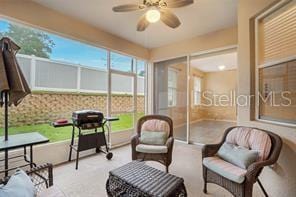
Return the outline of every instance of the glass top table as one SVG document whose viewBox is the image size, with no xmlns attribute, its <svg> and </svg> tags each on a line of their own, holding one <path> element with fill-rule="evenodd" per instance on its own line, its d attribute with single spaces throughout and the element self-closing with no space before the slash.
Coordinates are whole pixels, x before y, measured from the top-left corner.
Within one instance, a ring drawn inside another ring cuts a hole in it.
<svg viewBox="0 0 296 197">
<path fill-rule="evenodd" d="M 32 132 L 28 133 L 18 134 L 13 135 L 9 135 L 7 141 L 4 140 L 4 136 L 0 137 L 0 151 L 4 151 L 5 153 L 5 157 L 4 159 L 0 159 L 0 162 L 4 161 L 5 163 L 5 168 L 2 172 L 1 170 L 0 173 L 5 173 L 5 177 L 6 176 L 8 175 L 8 171 L 10 171 L 14 169 L 24 167 L 28 165 L 30 165 L 31 168 L 36 165 L 33 161 L 33 146 L 36 145 L 45 143 L 49 142 L 49 139 L 37 132 Z M 23 157 L 25 162 L 27 163 L 27 164 L 15 167 L 9 169 L 9 161 L 20 157 Z M 13 149 L 17 149 L 19 148 L 23 148 L 24 153 L 21 155 L 14 156 L 10 157 L 8 155 L 8 151 Z M 28 156 L 27 153 L 27 147 L 30 147 L 30 153 Z"/>
</svg>

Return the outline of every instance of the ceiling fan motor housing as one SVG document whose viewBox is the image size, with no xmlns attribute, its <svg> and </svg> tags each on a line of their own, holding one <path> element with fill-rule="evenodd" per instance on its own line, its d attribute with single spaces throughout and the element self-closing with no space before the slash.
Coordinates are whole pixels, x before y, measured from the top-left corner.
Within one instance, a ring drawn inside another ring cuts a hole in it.
<svg viewBox="0 0 296 197">
<path fill-rule="evenodd" d="M 155 6 L 153 7 L 158 7 L 162 8 L 167 6 L 167 3 L 163 0 L 144 0 L 143 3 L 145 5 L 148 7 Z"/>
</svg>

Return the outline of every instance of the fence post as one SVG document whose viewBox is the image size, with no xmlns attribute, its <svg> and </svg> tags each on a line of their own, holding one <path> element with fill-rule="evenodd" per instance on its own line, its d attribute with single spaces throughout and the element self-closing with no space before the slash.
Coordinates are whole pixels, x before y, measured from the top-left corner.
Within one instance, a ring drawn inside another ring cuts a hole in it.
<svg viewBox="0 0 296 197">
<path fill-rule="evenodd" d="M 77 70 L 77 91 L 80 92 L 81 86 L 81 67 L 82 66 L 78 65 Z"/>
<path fill-rule="evenodd" d="M 31 62 L 30 60 L 31 66 L 30 79 L 31 89 L 34 90 L 36 86 L 36 60 L 35 55 L 31 55 Z"/>
</svg>

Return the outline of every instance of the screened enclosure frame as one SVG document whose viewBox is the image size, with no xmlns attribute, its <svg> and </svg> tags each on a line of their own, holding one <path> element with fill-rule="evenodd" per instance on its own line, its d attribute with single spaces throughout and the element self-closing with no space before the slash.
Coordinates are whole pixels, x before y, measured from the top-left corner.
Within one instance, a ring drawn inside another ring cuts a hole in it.
<svg viewBox="0 0 296 197">
<path fill-rule="evenodd" d="M 148 96 L 148 73 L 150 70 L 148 66 L 150 61 L 129 54 L 101 46 L 75 37 L 51 30 L 34 25 L 25 23 L 22 21 L 14 19 L 4 16 L 0 15 L 0 20 L 4 20 L 11 24 L 14 24 L 25 28 L 29 28 L 38 31 L 58 36 L 61 38 L 67 39 L 71 41 L 78 42 L 93 47 L 100 49 L 106 52 L 106 67 L 100 68 L 61 61 L 38 57 L 31 55 L 16 54 L 19 58 L 30 58 L 30 63 L 28 71 L 29 79 L 29 83 L 33 92 L 36 91 L 67 93 L 73 93 L 78 94 L 82 93 L 98 94 L 102 93 L 106 94 L 107 98 L 106 105 L 106 116 L 111 116 L 111 75 L 116 74 L 133 77 L 133 109 L 131 113 L 133 113 L 133 126 L 132 130 L 134 129 L 136 124 L 137 102 L 137 95 L 144 96 L 144 114 L 147 114 L 148 108 L 148 104 L 147 100 Z M 75 81 L 76 83 L 72 85 L 75 88 L 59 88 L 45 87 L 41 86 L 36 83 L 36 64 L 39 61 L 55 64 L 60 64 L 66 67 L 72 68 L 77 70 L 75 77 L 76 77 Z M 106 72 L 107 80 L 106 86 L 103 91 L 97 90 L 93 90 L 82 88 L 81 83 L 81 69 L 89 69 L 89 70 Z M 111 68 L 111 53 L 114 53 L 131 58 L 131 72 L 126 72 L 122 71 Z M 143 63 L 144 75 L 140 75 L 137 70 L 138 68 L 137 66 L 138 62 Z M 143 82 L 141 82 L 141 88 L 144 92 L 139 93 L 137 88 L 138 86 L 138 79 L 143 77 Z M 110 138 L 109 143 L 111 144 Z M 118 131 L 119 133 L 123 131 Z"/>
<path fill-rule="evenodd" d="M 127 77 L 131 77 L 133 80 L 133 90 L 132 94 L 133 98 L 133 110 L 125 113 L 129 113 L 133 115 L 133 127 L 126 130 L 118 131 L 121 132 L 127 132 L 131 130 L 135 130 L 137 122 L 137 112 L 138 114 L 137 105 L 137 97 L 138 93 L 137 88 L 137 81 L 138 76 L 137 71 L 137 59 L 136 61 L 132 61 L 132 72 L 126 72 L 118 70 L 116 70 L 111 68 L 110 57 L 110 52 L 108 52 L 107 65 L 108 69 L 108 83 L 107 104 L 107 114 L 108 116 L 112 116 L 112 111 L 111 107 L 112 103 L 112 74 L 125 76 Z M 145 78 L 144 87 L 144 101 L 145 115 L 147 112 L 147 82 L 148 78 L 147 69 L 148 66 L 146 61 L 145 66 L 145 75 L 144 80 Z M 110 135 L 108 139 L 109 146 L 112 146 L 112 140 Z M 109 123 L 109 127 L 112 131 L 112 124 Z"/>
<path fill-rule="evenodd" d="M 296 59 L 296 54 L 294 55 L 289 55 L 288 57 L 273 59 L 268 61 L 262 62 L 261 59 L 261 53 L 259 45 L 260 45 L 259 25 L 261 20 L 275 13 L 281 9 L 282 8 L 293 2 L 293 0 L 282 0 L 280 1 L 275 3 L 257 15 L 250 19 L 251 23 L 252 21 L 254 26 L 253 32 L 254 38 L 255 41 L 251 44 L 254 44 L 255 66 L 255 97 L 254 116 L 255 114 L 254 120 L 269 123 L 286 126 L 292 127 L 296 127 L 296 124 L 292 123 L 285 122 L 281 120 L 272 120 L 264 119 L 260 117 L 260 98 L 259 91 L 260 93 L 259 82 L 260 82 L 259 75 L 259 70 L 261 69 L 279 65 L 279 64 L 283 64 L 291 61 L 295 61 Z"/>
</svg>

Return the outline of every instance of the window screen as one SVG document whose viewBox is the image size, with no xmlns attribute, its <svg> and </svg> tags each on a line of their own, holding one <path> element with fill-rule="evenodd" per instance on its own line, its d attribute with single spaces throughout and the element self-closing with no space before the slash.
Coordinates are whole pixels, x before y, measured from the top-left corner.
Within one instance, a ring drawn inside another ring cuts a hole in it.
<svg viewBox="0 0 296 197">
<path fill-rule="evenodd" d="M 112 69 L 127 72 L 132 72 L 133 70 L 133 58 L 128 56 L 123 55 L 113 52 L 111 52 L 110 55 L 110 59 L 111 67 Z"/>
<path fill-rule="evenodd" d="M 275 120 L 288 123 L 296 123 L 296 60 L 292 61 L 259 69 L 259 83 L 260 99 L 259 118 L 269 120 Z"/>
<path fill-rule="evenodd" d="M 132 95 L 133 93 L 133 79 L 132 77 L 118 74 L 112 74 L 112 84 L 111 89 L 112 93 L 117 94 L 127 94 Z"/>
<path fill-rule="evenodd" d="M 77 76 L 78 68 L 76 67 L 65 64 L 55 62 L 47 61 L 42 61 L 36 60 L 36 87 L 45 88 L 50 88 L 71 89 L 76 89 L 77 87 Z"/>
<path fill-rule="evenodd" d="M 108 81 L 108 76 L 107 71 L 101 70 L 92 69 L 86 68 L 81 68 L 81 72 L 80 87 L 81 90 L 89 90 L 102 92 L 107 93 Z"/>
<path fill-rule="evenodd" d="M 17 57 L 17 58 L 19 65 L 26 80 L 29 86 L 31 87 L 31 61 L 30 59 L 18 56 Z"/>
</svg>

